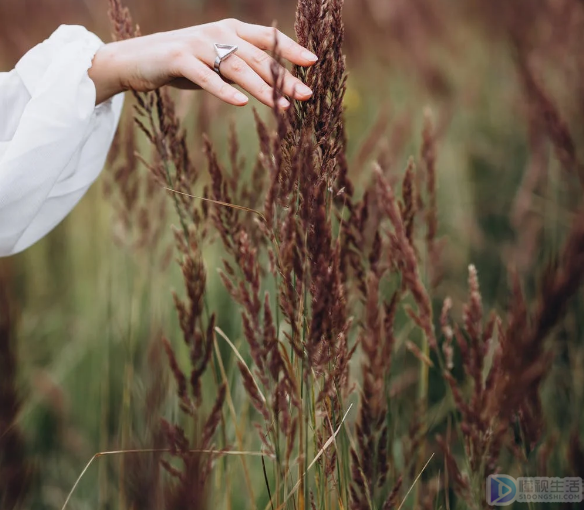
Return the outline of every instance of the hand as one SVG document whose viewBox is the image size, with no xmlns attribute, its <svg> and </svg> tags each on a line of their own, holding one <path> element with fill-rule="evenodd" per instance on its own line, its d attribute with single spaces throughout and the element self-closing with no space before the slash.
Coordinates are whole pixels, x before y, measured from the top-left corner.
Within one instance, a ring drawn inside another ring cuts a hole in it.
<svg viewBox="0 0 584 510">
<path fill-rule="evenodd" d="M 230 104 L 242 106 L 248 102 L 248 97 L 226 82 L 222 77 L 240 86 L 266 105 L 273 106 L 273 81 L 271 68 L 273 60 L 264 50 L 273 48 L 276 36 L 278 40 L 278 50 L 284 59 L 301 66 L 311 66 L 318 60 L 316 56 L 276 29 L 242 22 L 234 19 L 227 19 L 218 22 L 111 43 L 102 47 L 95 56 L 89 75 L 95 83 L 97 92 L 96 105 L 118 93 L 127 90 L 147 92 L 168 84 L 182 88 L 202 88 Z M 312 95 L 312 91 L 288 71 L 284 69 L 283 91 L 285 95 L 300 100 L 306 100 Z M 221 77 L 212 68 L 216 55 L 213 43 L 237 45 L 239 50 L 223 61 L 220 66 Z M 281 97 L 279 107 L 288 108 L 289 102 Z"/>
</svg>

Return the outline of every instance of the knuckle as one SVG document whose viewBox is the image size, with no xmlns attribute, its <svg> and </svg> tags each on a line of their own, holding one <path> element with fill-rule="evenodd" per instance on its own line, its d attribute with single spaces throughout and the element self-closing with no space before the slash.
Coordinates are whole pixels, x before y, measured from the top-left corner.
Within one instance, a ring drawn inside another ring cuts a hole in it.
<svg viewBox="0 0 584 510">
<path fill-rule="evenodd" d="M 264 50 L 273 47 L 274 37 L 274 33 L 272 28 L 268 27 L 262 27 L 256 26 L 255 30 L 256 34 L 257 41 L 257 45 L 260 49 Z"/>
<path fill-rule="evenodd" d="M 239 21 L 237 19 L 233 18 L 227 18 L 223 20 L 220 23 L 221 28 L 225 29 L 226 28 L 234 30 L 238 25 Z"/>
<path fill-rule="evenodd" d="M 187 47 L 184 45 L 181 44 L 173 46 L 168 53 L 168 57 L 171 61 L 176 63 L 182 60 L 187 54 Z"/>
<path fill-rule="evenodd" d="M 206 40 L 206 35 L 204 31 L 199 29 L 190 36 L 188 41 L 189 47 L 190 49 L 195 48 L 197 48 L 204 44 Z"/>
<path fill-rule="evenodd" d="M 261 96 L 268 99 L 271 99 L 273 95 L 273 90 L 271 86 L 266 83 L 264 83 L 264 84 L 260 86 L 259 91 L 258 91 Z"/>
<path fill-rule="evenodd" d="M 208 86 L 211 81 L 211 77 L 210 72 L 205 71 L 201 71 L 198 76 L 199 84 L 203 87 Z"/>
<path fill-rule="evenodd" d="M 266 52 L 262 51 L 255 51 L 252 56 L 252 60 L 254 63 L 262 65 L 263 64 L 270 62 L 271 58 Z"/>
<path fill-rule="evenodd" d="M 231 71 L 237 74 L 241 74 L 245 69 L 245 65 L 243 61 L 241 59 L 237 59 L 237 58 L 232 57 L 228 60 Z"/>
<path fill-rule="evenodd" d="M 276 39 L 279 43 L 281 38 L 279 35 L 279 31 L 274 27 L 268 27 L 265 33 L 265 37 L 267 41 L 270 46 L 273 46 L 276 41 Z"/>
<path fill-rule="evenodd" d="M 227 97 L 231 95 L 231 92 L 232 88 L 229 84 L 225 83 L 224 83 L 219 87 L 218 92 L 221 97 Z"/>
<path fill-rule="evenodd" d="M 213 35 L 220 34 L 224 32 L 226 28 L 226 25 L 224 24 L 224 20 L 220 21 L 218 21 L 209 23 L 205 25 L 205 30 L 208 36 Z"/>
</svg>

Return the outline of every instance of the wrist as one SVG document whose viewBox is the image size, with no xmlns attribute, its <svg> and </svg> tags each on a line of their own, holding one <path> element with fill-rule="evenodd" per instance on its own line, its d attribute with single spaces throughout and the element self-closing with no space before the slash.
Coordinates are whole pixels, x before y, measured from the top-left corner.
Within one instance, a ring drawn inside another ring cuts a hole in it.
<svg viewBox="0 0 584 510">
<path fill-rule="evenodd" d="M 92 62 L 92 66 L 88 71 L 89 76 L 92 80 L 96 88 L 96 105 L 103 103 L 112 97 L 126 90 L 123 79 L 123 67 L 119 61 L 119 57 L 116 47 L 117 43 L 110 43 L 101 47 L 96 53 Z"/>
</svg>

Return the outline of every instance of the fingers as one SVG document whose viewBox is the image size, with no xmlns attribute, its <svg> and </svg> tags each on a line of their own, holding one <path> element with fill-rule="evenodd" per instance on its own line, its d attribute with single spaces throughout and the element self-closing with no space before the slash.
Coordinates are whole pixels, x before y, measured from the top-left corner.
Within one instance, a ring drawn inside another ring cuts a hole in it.
<svg viewBox="0 0 584 510">
<path fill-rule="evenodd" d="M 242 59 L 269 85 L 274 85 L 272 66 L 277 62 L 264 51 L 249 43 L 241 39 L 238 43 L 239 48 L 237 54 Z M 302 81 L 292 76 L 292 74 L 282 66 L 278 66 L 283 73 L 283 81 L 282 88 L 284 94 L 299 100 L 307 100 L 312 94 L 311 89 L 305 85 Z M 223 63 L 226 64 L 229 58 Z"/>
<path fill-rule="evenodd" d="M 224 60 L 221 64 L 220 69 L 221 75 L 239 85 L 263 103 L 269 106 L 273 106 L 273 88 L 241 58 L 236 55 L 232 55 Z M 291 104 L 284 98 L 279 98 L 279 106 L 282 108 L 288 108 Z"/>
<path fill-rule="evenodd" d="M 194 56 L 191 57 L 185 57 L 181 60 L 179 69 L 180 74 L 189 80 L 227 103 L 238 106 L 242 106 L 248 103 L 248 97 L 224 81 L 216 72 L 212 70 Z M 225 61 L 222 64 L 222 73 Z"/>
<path fill-rule="evenodd" d="M 273 48 L 277 38 L 278 52 L 286 59 L 300 66 L 311 66 L 318 60 L 316 56 L 276 29 L 244 23 L 237 20 L 223 20 L 223 21 L 194 28 L 199 32 L 193 37 L 192 54 L 180 59 L 178 72 L 173 74 L 178 77 L 183 77 L 230 104 L 243 105 L 247 103 L 247 97 L 222 79 L 231 81 L 239 85 L 263 103 L 273 107 L 274 85 L 273 68 L 275 61 L 263 50 Z M 312 91 L 283 67 L 280 67 L 282 74 L 282 93 L 295 99 L 306 100 L 311 97 Z M 212 70 L 216 55 L 211 41 L 216 40 L 219 36 L 224 44 L 238 44 L 238 53 L 225 58 L 220 65 L 221 77 Z M 288 108 L 290 103 L 284 98 L 279 98 L 279 107 Z"/>
<path fill-rule="evenodd" d="M 278 46 L 278 50 L 284 58 L 295 64 L 302 66 L 312 66 L 318 59 L 318 57 L 275 28 L 268 27 L 240 22 L 236 22 L 234 26 L 239 37 L 263 50 L 273 50 L 275 41 L 277 38 Z"/>
</svg>

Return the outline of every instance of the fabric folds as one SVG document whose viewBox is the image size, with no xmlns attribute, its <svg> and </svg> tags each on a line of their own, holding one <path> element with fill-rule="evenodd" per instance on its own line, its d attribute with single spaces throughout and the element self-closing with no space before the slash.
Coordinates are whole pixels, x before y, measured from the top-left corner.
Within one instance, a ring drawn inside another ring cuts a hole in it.
<svg viewBox="0 0 584 510">
<path fill-rule="evenodd" d="M 96 94 L 95 85 L 88 75 L 94 55 L 103 44 L 99 38 L 81 26 L 61 26 L 49 39 L 30 50 L 10 73 L 0 73 L 0 257 L 20 252 L 33 244 L 50 231 L 71 211 L 98 176 L 103 167 L 118 124 L 123 104 L 123 94 L 119 95 L 96 107 Z"/>
</svg>

